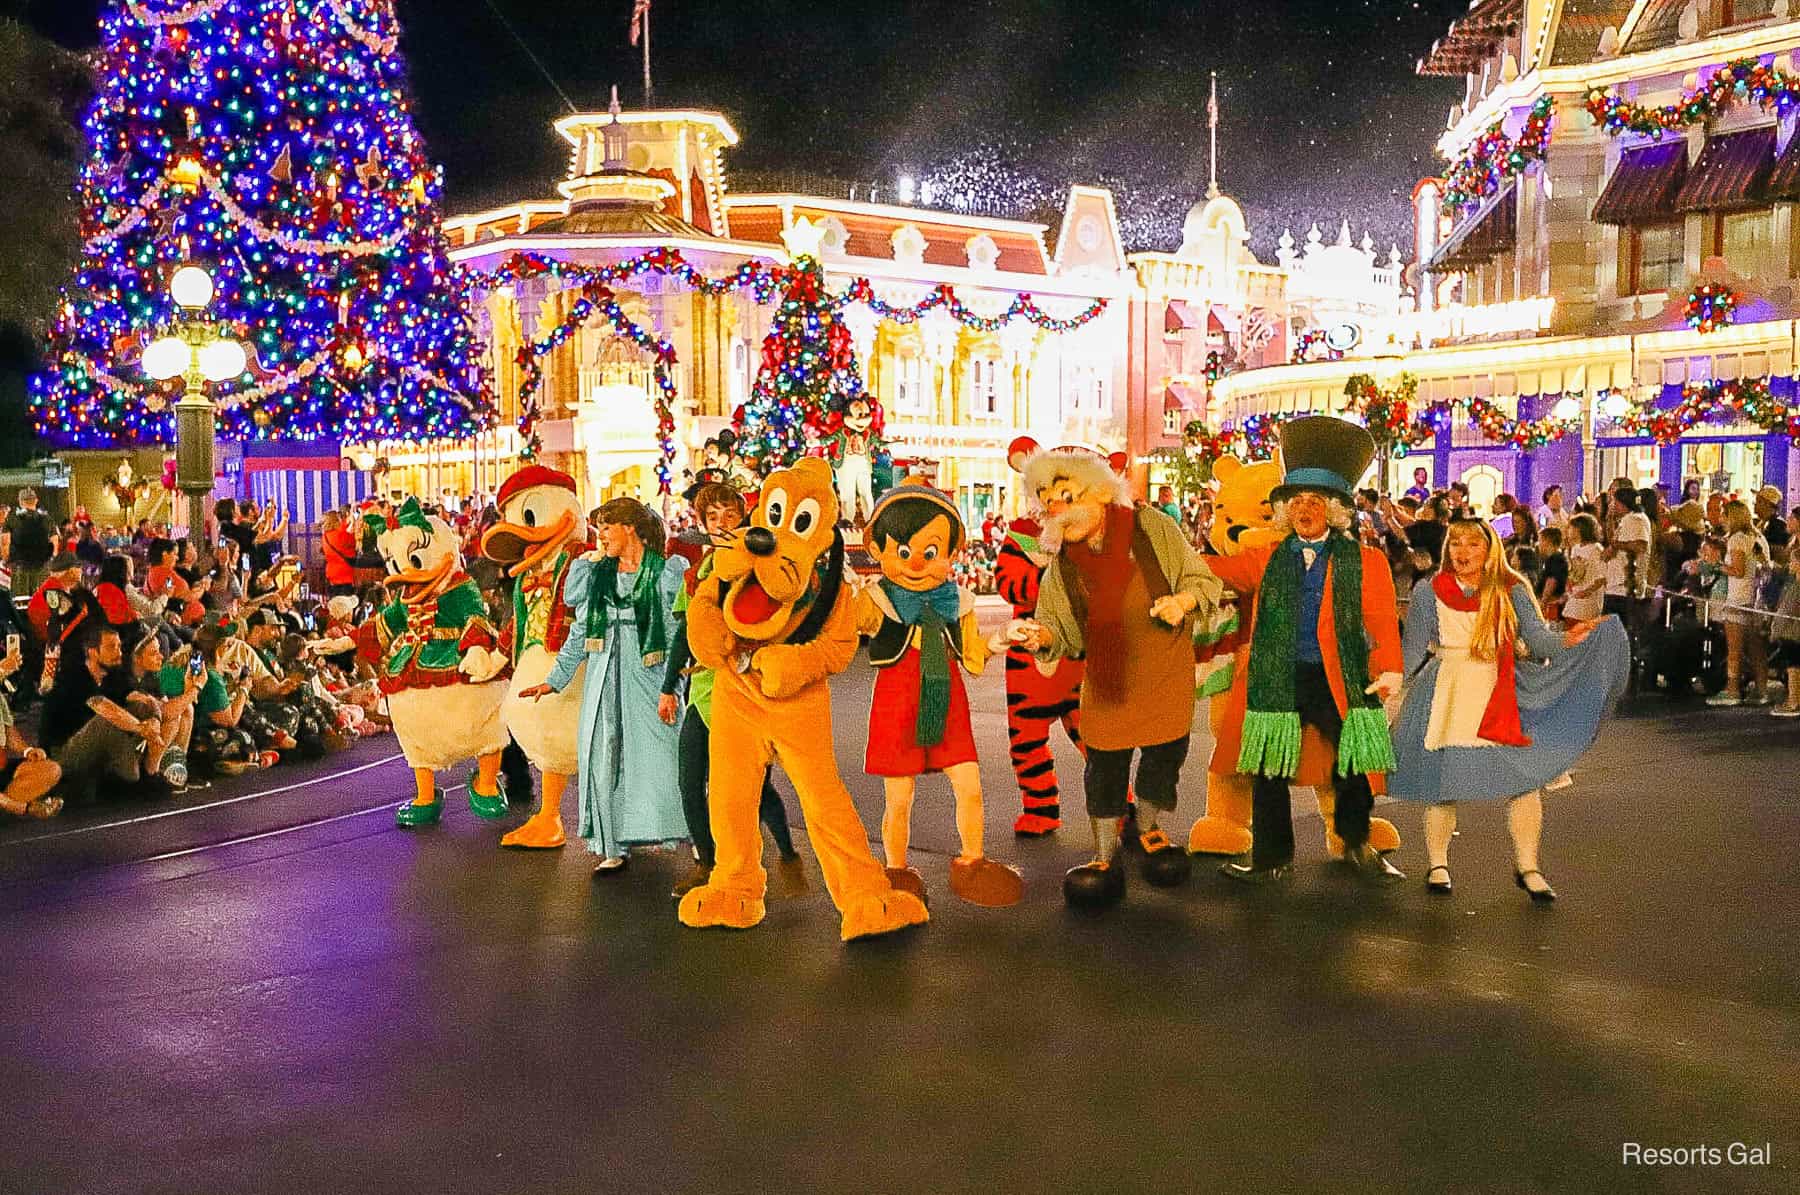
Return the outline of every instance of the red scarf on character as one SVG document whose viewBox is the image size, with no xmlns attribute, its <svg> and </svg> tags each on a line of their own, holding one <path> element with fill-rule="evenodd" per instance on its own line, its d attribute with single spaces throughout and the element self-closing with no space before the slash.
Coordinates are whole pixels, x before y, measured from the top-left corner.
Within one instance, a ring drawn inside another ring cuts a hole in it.
<svg viewBox="0 0 1800 1195">
<path fill-rule="evenodd" d="M 1087 624 L 1084 630 L 1088 677 L 1099 696 L 1115 702 L 1125 699 L 1125 643 L 1122 606 L 1133 563 L 1131 551 L 1136 515 L 1132 508 L 1109 504 L 1106 510 L 1102 550 L 1095 552 L 1088 542 L 1072 546 L 1068 553 L 1085 584 L 1088 612 Z"/>
<path fill-rule="evenodd" d="M 1478 735 L 1482 740 L 1503 746 L 1530 747 L 1533 740 L 1523 732 L 1517 701 L 1516 680 L 1516 636 L 1509 636 L 1498 644 L 1496 683 L 1478 730 Z M 1480 605 L 1479 594 L 1467 594 L 1451 572 L 1441 570 L 1433 580 L 1433 590 L 1438 600 L 1453 610 L 1468 613 L 1478 613 Z"/>
</svg>

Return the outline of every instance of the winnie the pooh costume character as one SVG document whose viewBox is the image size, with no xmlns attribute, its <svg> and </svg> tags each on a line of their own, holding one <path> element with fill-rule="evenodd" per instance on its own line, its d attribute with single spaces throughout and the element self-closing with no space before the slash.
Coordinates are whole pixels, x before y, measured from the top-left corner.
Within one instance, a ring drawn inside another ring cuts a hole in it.
<svg viewBox="0 0 1800 1195">
<path fill-rule="evenodd" d="M 1270 494 L 1282 481 L 1281 465 L 1273 460 L 1249 464 L 1229 455 L 1214 462 L 1214 518 L 1208 540 L 1219 557 L 1231 557 L 1276 545 L 1283 536 L 1275 529 Z M 1236 772 L 1236 758 L 1225 759 L 1216 751 L 1208 770 L 1205 811 L 1189 832 L 1189 853 L 1236 856 L 1251 850 L 1251 779 Z M 1240 617 L 1237 602 L 1222 604 L 1213 618 L 1196 626 L 1197 696 L 1209 700 L 1209 722 L 1216 742 L 1220 735 L 1239 658 L 1249 647 L 1248 623 Z M 1314 788 L 1324 826 L 1327 854 L 1334 859 L 1343 857 L 1343 842 L 1333 829 L 1337 794 L 1328 780 Z M 1382 854 L 1399 849 L 1401 840 L 1396 828 L 1386 819 L 1371 817 L 1369 843 Z"/>
<path fill-rule="evenodd" d="M 841 915 L 841 937 L 847 941 L 927 922 L 929 914 L 919 897 L 894 889 L 869 848 L 867 834 L 836 767 L 828 677 L 847 668 L 858 648 L 854 595 L 844 583 L 844 547 L 836 529 L 839 511 L 829 464 L 815 457 L 769 475 L 747 528 L 719 535 L 686 612 L 689 646 L 699 664 L 715 671 L 710 749 L 710 823 L 716 846 L 716 864 L 709 880 L 681 898 L 678 916 L 689 927 L 751 928 L 763 920 L 765 884 L 758 819 L 763 772 L 778 760 L 795 786 L 825 883 Z"/>
</svg>

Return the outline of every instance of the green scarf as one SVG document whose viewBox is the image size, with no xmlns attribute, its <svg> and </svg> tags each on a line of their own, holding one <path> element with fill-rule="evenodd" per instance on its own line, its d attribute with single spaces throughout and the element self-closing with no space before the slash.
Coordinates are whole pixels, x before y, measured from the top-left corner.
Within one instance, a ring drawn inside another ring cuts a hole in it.
<svg viewBox="0 0 1800 1195">
<path fill-rule="evenodd" d="M 1294 685 L 1304 564 L 1288 537 L 1273 553 L 1259 589 L 1249 660 L 1247 704 L 1238 768 L 1240 774 L 1290 778 L 1298 773 L 1302 733 Z M 1332 615 L 1342 680 L 1349 706 L 1338 742 L 1337 775 L 1389 773 L 1396 765 L 1384 711 L 1376 697 L 1366 694 L 1368 645 L 1362 621 L 1362 563 L 1360 546 L 1341 531 L 1332 530 L 1327 541 L 1332 592 Z"/>
<path fill-rule="evenodd" d="M 604 643 L 612 618 L 612 605 L 629 603 L 632 608 L 645 667 L 656 667 L 664 661 L 667 647 L 665 616 L 658 584 L 665 564 L 664 555 L 647 549 L 639 566 L 635 583 L 628 599 L 618 593 L 619 564 L 616 557 L 608 557 L 597 563 L 592 572 L 587 596 L 586 637 L 592 651 L 596 642 Z"/>
</svg>

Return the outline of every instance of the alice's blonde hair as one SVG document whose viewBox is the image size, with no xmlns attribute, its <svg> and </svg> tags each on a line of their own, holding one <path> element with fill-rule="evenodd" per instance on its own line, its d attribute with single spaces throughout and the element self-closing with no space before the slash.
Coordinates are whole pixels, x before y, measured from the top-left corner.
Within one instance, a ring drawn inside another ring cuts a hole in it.
<svg viewBox="0 0 1800 1195">
<path fill-rule="evenodd" d="M 1518 618 L 1511 595 L 1514 586 L 1524 585 L 1526 594 L 1536 604 L 1531 588 L 1507 562 L 1503 543 L 1489 523 L 1476 519 L 1456 519 L 1450 523 L 1445 536 L 1441 569 L 1453 573 L 1449 546 L 1457 539 L 1479 539 L 1485 551 L 1477 592 L 1479 605 L 1470 645 L 1470 657 L 1481 660 L 1497 660 L 1503 645 L 1517 642 Z"/>
</svg>

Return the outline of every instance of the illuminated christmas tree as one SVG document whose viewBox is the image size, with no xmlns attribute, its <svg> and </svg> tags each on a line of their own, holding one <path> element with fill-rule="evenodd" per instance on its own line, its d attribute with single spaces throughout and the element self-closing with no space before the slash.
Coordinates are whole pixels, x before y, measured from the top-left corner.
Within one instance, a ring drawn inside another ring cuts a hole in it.
<svg viewBox="0 0 1800 1195">
<path fill-rule="evenodd" d="M 750 397 L 738 411 L 734 421 L 739 437 L 738 451 L 763 473 L 789 464 L 819 446 L 822 439 L 836 427 L 852 399 L 865 397 L 851 335 L 826 291 L 824 272 L 818 258 L 818 241 L 823 229 L 802 218 L 785 236 L 793 260 L 770 331 L 763 343 L 760 369 Z"/>
<path fill-rule="evenodd" d="M 438 174 L 412 124 L 392 0 L 110 0 L 102 14 L 99 91 L 84 123 L 89 152 L 78 187 L 85 252 L 57 313 L 49 347 L 50 371 L 34 379 L 32 401 L 40 432 L 56 442 L 79 445 L 173 441 L 171 405 L 182 382 L 153 383 L 143 371 L 142 353 L 176 316 L 167 280 L 184 261 L 207 268 L 217 285 L 209 316 L 231 323 L 252 351 L 247 373 L 213 387 L 221 436 L 230 439 L 430 439 L 468 435 L 490 421 L 492 406 L 469 315 L 441 242 Z"/>
</svg>

